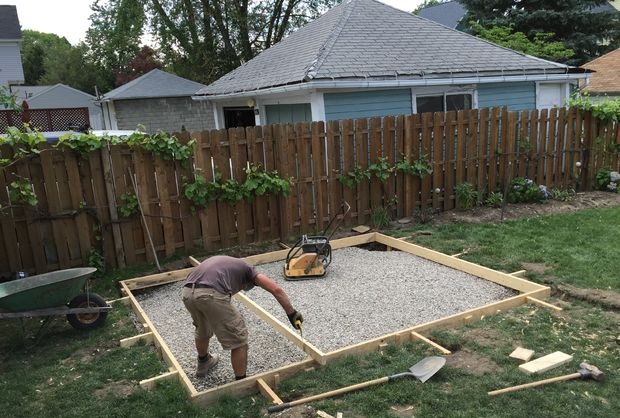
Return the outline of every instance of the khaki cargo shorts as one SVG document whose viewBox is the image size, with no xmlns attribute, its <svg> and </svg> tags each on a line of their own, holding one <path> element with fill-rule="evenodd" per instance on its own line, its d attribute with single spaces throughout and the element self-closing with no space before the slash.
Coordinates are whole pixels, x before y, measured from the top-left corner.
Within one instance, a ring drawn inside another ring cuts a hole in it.
<svg viewBox="0 0 620 418">
<path fill-rule="evenodd" d="M 224 350 L 232 350 L 247 344 L 248 338 L 248 332 L 243 318 L 231 302 L 230 296 L 222 294 L 211 288 L 192 288 L 184 287 L 182 291 L 182 300 L 192 318 L 194 326 L 196 327 L 195 336 L 198 339 L 210 339 L 214 333 Z"/>
</svg>

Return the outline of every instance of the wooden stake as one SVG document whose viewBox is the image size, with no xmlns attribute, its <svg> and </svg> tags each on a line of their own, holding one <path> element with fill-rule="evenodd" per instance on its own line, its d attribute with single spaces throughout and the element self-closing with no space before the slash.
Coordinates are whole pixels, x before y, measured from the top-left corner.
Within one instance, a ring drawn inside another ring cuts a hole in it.
<svg viewBox="0 0 620 418">
<path fill-rule="evenodd" d="M 147 379 L 140 381 L 139 384 L 143 389 L 149 390 L 153 389 L 158 381 L 162 380 L 166 380 L 179 377 L 179 373 L 175 370 L 176 371 L 169 372 Z"/>
<path fill-rule="evenodd" d="M 526 297 L 527 301 L 538 305 L 544 307 L 557 311 L 561 311 L 564 310 L 560 307 L 554 305 L 532 297 Z"/>
<path fill-rule="evenodd" d="M 131 337 L 125 338 L 120 340 L 120 347 L 124 348 L 133 346 L 143 341 L 146 343 L 152 343 L 154 339 L 153 332 L 149 332 L 141 334 Z"/>
<path fill-rule="evenodd" d="M 430 345 L 440 351 L 442 354 L 447 355 L 451 354 L 451 351 L 443 347 L 427 338 L 420 334 L 412 330 L 411 335 L 414 339 L 418 339 Z"/>
<path fill-rule="evenodd" d="M 271 388 L 262 378 L 258 378 L 256 382 L 261 393 L 264 396 L 270 400 L 272 404 L 278 405 L 283 403 L 283 402 L 278 396 Z"/>
</svg>

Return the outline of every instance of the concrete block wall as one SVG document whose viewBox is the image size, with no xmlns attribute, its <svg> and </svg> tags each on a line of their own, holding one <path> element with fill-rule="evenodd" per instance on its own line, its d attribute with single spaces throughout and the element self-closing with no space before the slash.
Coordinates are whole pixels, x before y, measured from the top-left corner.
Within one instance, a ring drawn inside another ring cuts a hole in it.
<svg viewBox="0 0 620 418">
<path fill-rule="evenodd" d="M 211 103 L 204 101 L 195 101 L 188 97 L 178 98 L 160 98 L 125 100 L 114 101 L 114 106 L 119 130 L 134 130 L 139 124 L 144 125 L 147 133 L 153 133 L 157 131 L 174 132 L 180 131 L 183 127 L 189 132 L 215 129 L 215 123 Z"/>
</svg>

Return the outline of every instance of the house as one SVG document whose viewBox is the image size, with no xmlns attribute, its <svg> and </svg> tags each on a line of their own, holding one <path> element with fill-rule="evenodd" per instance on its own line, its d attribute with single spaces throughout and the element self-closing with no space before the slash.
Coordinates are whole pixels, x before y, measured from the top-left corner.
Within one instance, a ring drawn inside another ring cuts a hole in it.
<svg viewBox="0 0 620 418">
<path fill-rule="evenodd" d="M 423 8 L 418 14 L 418 16 L 434 21 L 448 27 L 455 29 L 459 29 L 461 24 L 467 13 L 467 8 L 457 0 L 453 1 L 449 1 Z M 620 10 L 620 0 L 614 0 L 605 2 L 592 8 L 592 12 L 596 13 Z"/>
<path fill-rule="evenodd" d="M 0 5 L 0 86 L 8 87 L 10 85 L 23 84 L 25 79 L 21 59 L 20 49 L 22 40 L 21 29 L 17 13 L 16 6 L 8 5 Z"/>
<path fill-rule="evenodd" d="M 215 128 L 212 106 L 207 102 L 199 102 L 192 100 L 191 96 L 205 85 L 178 76 L 158 69 L 155 69 L 105 94 L 99 101 L 102 105 L 104 120 L 104 129 L 135 129 L 139 125 L 143 125 L 147 132 L 152 133 L 157 131 L 174 132 L 183 130 L 194 131 L 206 130 Z"/>
<path fill-rule="evenodd" d="M 587 92 L 592 100 L 613 99 L 620 99 L 620 47 L 587 63 L 581 67 L 593 71 L 591 78 L 587 83 L 583 83 L 581 87 L 582 91 Z"/>
<path fill-rule="evenodd" d="M 587 71 L 544 60 L 513 51 L 373 0 L 346 0 L 320 17 L 236 69 L 196 92 L 194 99 L 213 103 L 216 128 L 307 121 L 321 121 L 500 106 L 506 106 L 513 111 L 563 105 L 569 94 L 571 86 L 588 77 Z"/>
<path fill-rule="evenodd" d="M 26 101 L 30 110 L 39 109 L 67 109 L 67 114 L 71 115 L 69 109 L 86 108 L 88 111 L 89 127 L 93 129 L 98 130 L 103 128 L 102 114 L 101 107 L 96 101 L 96 97 L 66 85 L 60 83 L 52 86 L 11 86 L 11 93 L 15 96 L 17 103 L 21 104 Z M 70 116 L 66 117 L 70 120 Z M 81 123 L 76 124 L 81 126 Z"/>
<path fill-rule="evenodd" d="M 418 16 L 436 22 L 453 29 L 458 29 L 460 24 L 467 13 L 467 9 L 458 1 L 449 1 L 432 6 L 426 7 L 419 11 Z"/>
</svg>

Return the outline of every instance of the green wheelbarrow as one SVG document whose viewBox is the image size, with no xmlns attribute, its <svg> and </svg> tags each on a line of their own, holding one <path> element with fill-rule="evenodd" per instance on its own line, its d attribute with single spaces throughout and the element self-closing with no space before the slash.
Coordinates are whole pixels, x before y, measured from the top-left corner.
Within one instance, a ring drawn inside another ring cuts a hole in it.
<svg viewBox="0 0 620 418">
<path fill-rule="evenodd" d="M 111 307 L 107 304 L 103 298 L 95 293 L 89 292 L 86 285 L 88 279 L 95 273 L 96 268 L 75 268 L 56 271 L 24 278 L 0 284 L 0 319 L 36 317 L 45 317 L 50 318 L 54 316 L 66 315 L 68 321 L 74 328 L 82 330 L 95 328 L 103 324 Z"/>
</svg>

